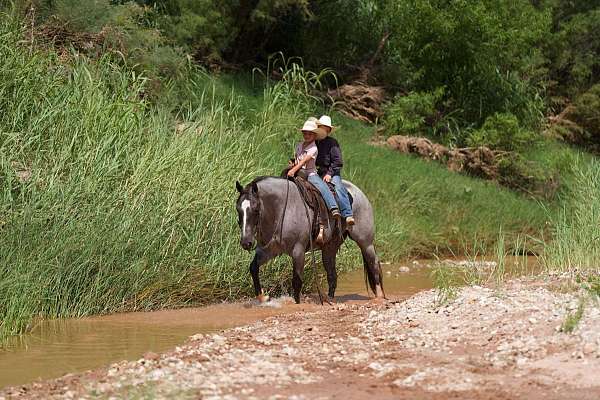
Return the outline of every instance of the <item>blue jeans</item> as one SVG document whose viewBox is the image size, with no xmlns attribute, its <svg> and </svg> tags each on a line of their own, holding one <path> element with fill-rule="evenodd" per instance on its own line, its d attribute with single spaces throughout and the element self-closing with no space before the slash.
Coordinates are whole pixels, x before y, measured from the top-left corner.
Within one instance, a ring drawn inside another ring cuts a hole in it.
<svg viewBox="0 0 600 400">
<path fill-rule="evenodd" d="M 312 175 L 308 177 L 308 181 L 316 187 L 320 191 L 328 209 L 331 210 L 337 207 L 337 203 L 333 195 L 329 189 L 326 183 L 317 175 Z"/>
<path fill-rule="evenodd" d="M 347 190 L 343 184 L 341 176 L 337 175 L 332 177 L 331 181 L 334 186 L 340 209 L 341 216 L 344 218 L 349 217 L 353 215 L 352 209 L 350 204 L 349 195 Z"/>
</svg>

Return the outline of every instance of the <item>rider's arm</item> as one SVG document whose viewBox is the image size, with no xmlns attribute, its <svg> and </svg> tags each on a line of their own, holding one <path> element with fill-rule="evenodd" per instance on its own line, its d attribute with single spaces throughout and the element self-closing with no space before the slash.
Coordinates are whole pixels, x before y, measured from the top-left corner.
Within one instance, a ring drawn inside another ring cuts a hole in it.
<svg viewBox="0 0 600 400">
<path fill-rule="evenodd" d="M 339 174 L 343 165 L 343 161 L 342 156 L 341 149 L 339 145 L 336 141 L 332 146 L 330 150 L 330 164 L 327 169 L 327 175 L 334 176 L 335 174 Z"/>
<path fill-rule="evenodd" d="M 302 166 L 308 162 L 311 158 L 316 158 L 316 155 L 313 155 L 309 153 L 304 155 L 301 159 L 299 159 L 295 166 L 290 170 L 289 174 L 294 175 L 298 170 L 302 168 Z"/>
</svg>

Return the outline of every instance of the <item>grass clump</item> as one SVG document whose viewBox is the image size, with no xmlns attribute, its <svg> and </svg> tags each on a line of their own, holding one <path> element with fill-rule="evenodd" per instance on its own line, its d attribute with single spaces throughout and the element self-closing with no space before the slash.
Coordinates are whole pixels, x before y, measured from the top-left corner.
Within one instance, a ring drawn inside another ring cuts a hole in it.
<svg viewBox="0 0 600 400">
<path fill-rule="evenodd" d="M 434 302 L 434 307 L 439 307 L 449 303 L 456 298 L 459 292 L 459 287 L 464 285 L 464 281 L 457 269 L 443 263 L 437 262 L 431 272 L 431 277 L 433 281 L 433 285 L 436 290 L 436 294 Z"/>
<path fill-rule="evenodd" d="M 560 332 L 568 333 L 572 333 L 576 328 L 581 320 L 583 316 L 585 308 L 585 300 L 582 298 L 580 298 L 577 308 L 575 312 L 568 312 L 560 328 Z"/>
</svg>

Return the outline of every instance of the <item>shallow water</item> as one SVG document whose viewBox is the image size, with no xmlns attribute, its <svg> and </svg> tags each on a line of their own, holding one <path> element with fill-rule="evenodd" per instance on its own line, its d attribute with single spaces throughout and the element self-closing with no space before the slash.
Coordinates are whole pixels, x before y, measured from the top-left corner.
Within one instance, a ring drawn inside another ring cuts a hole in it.
<svg viewBox="0 0 600 400">
<path fill-rule="evenodd" d="M 137 359 L 147 352 L 161 352 L 180 344 L 193 334 L 212 332 L 231 327 L 246 324 L 288 311 L 287 307 L 245 307 L 241 304 L 224 304 L 207 307 L 151 312 L 114 314 L 109 316 L 79 319 L 43 321 L 31 333 L 12 339 L 4 350 L 0 350 L 0 387 L 22 384 L 41 378 L 46 379 L 63 375 L 70 372 L 82 371 L 99 367 L 116 361 Z"/>
<path fill-rule="evenodd" d="M 116 314 L 107 316 L 90 318 L 46 321 L 41 323 L 30 333 L 11 340 L 6 348 L 0 351 L 0 387 L 19 385 L 39 379 L 47 379 L 73 372 L 78 372 L 100 367 L 121 360 L 135 360 L 147 352 L 162 352 L 182 343 L 192 334 L 213 332 L 232 327 L 251 323 L 277 314 L 320 309 L 319 305 L 307 303 L 296 305 L 288 298 L 270 301 L 266 307 L 250 303 L 221 304 L 206 307 L 150 312 Z M 384 287 L 387 297 L 396 300 L 408 297 L 422 290 L 431 288 L 429 261 L 407 263 L 408 272 L 401 272 L 401 265 L 383 265 Z M 338 303 L 369 300 L 362 268 L 340 277 L 336 294 Z"/>
</svg>

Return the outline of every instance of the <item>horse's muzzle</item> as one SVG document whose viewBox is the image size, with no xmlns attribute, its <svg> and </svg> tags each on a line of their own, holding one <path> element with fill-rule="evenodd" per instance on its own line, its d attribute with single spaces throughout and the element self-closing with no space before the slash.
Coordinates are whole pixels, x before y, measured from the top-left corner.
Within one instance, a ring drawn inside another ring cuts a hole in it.
<svg viewBox="0 0 600 400">
<path fill-rule="evenodd" d="M 241 247 L 245 250 L 249 251 L 253 248 L 252 247 L 253 242 L 249 240 L 241 240 L 240 243 Z"/>
</svg>

